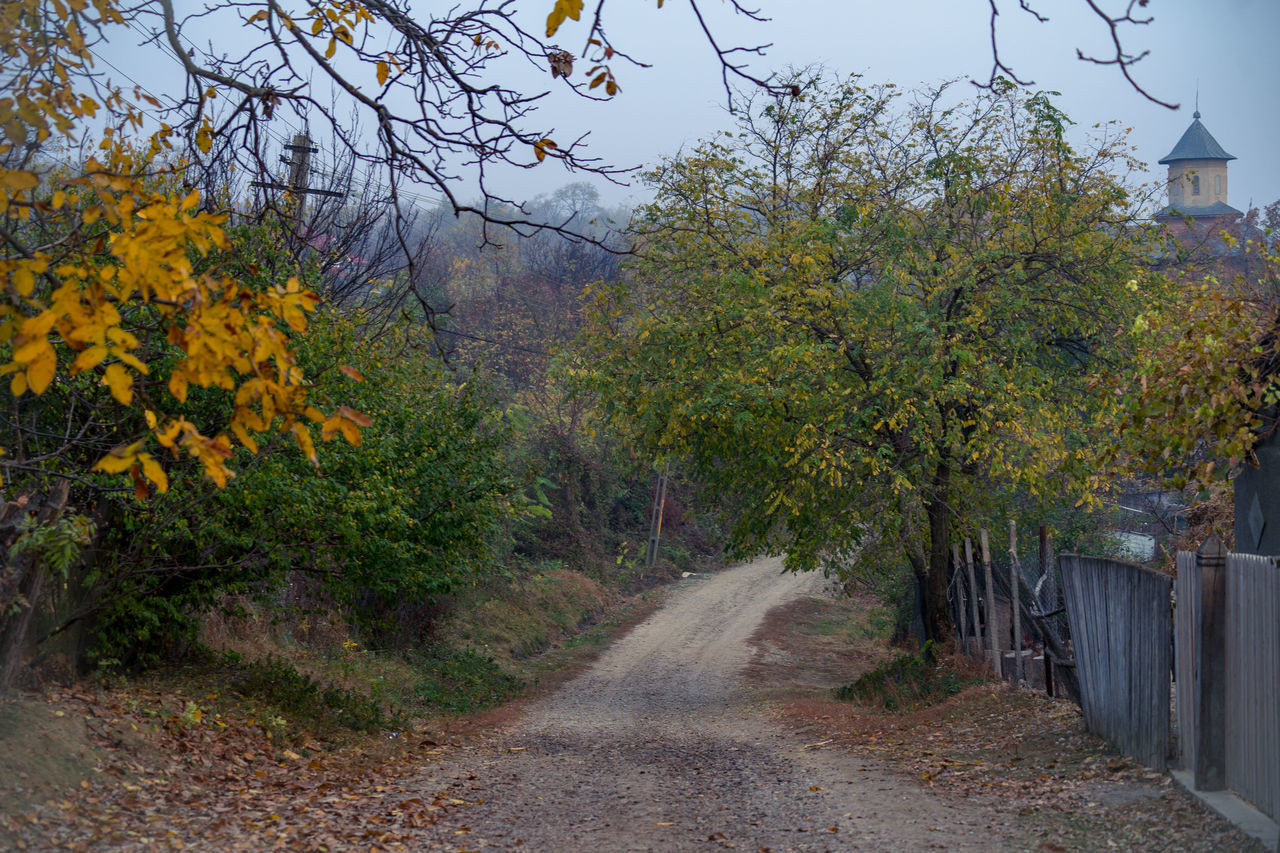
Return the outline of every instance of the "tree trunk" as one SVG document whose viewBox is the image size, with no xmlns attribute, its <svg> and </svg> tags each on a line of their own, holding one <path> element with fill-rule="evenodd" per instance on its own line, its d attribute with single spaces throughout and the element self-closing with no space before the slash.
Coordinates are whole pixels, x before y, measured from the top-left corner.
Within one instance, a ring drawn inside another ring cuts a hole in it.
<svg viewBox="0 0 1280 853">
<path fill-rule="evenodd" d="M 951 468 L 946 462 L 940 462 L 935 472 L 933 487 L 924 505 L 929 527 L 929 545 L 927 583 L 925 589 L 925 609 L 924 620 L 927 637 L 941 644 L 946 643 L 953 633 L 953 625 L 947 597 L 949 579 L 949 568 L 950 508 L 948 504 Z"/>
<path fill-rule="evenodd" d="M 26 601 L 22 610 L 8 619 L 0 646 L 0 695 L 9 693 L 17 682 L 19 674 L 25 665 L 27 654 L 30 650 L 29 639 L 31 622 L 37 607 L 42 601 L 46 573 L 43 567 L 30 560 L 23 560 L 27 565 L 21 591 Z"/>
<path fill-rule="evenodd" d="M 39 555 L 25 555 L 16 559 L 10 569 L 18 579 L 20 593 L 25 600 L 20 611 L 0 617 L 0 695 L 8 693 L 17 682 L 30 650 L 30 629 L 34 613 L 42 603 L 46 578 L 46 572 Z M 37 524 L 44 525 L 56 523 L 65 508 L 69 496 L 70 480 L 57 481 L 37 515 Z"/>
</svg>

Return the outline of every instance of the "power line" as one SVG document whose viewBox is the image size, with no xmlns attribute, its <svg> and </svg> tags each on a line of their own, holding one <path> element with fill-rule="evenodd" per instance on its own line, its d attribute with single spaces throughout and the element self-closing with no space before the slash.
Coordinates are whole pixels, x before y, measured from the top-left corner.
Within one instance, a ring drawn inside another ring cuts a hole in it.
<svg viewBox="0 0 1280 853">
<path fill-rule="evenodd" d="M 362 193 L 371 187 L 379 195 L 390 195 L 388 185 L 377 178 L 372 167 L 359 172 L 353 168 L 350 189 Z M 168 94 L 157 95 L 124 70 L 92 48 L 88 48 L 90 53 L 155 101 L 166 100 L 176 107 L 182 104 L 177 98 Z M 407 199 L 425 208 L 430 208 L 439 204 L 439 196 L 434 197 L 397 187 L 396 195 Z M 291 128 L 286 121 L 278 120 L 286 126 L 287 133 L 283 134 L 268 125 L 263 127 L 263 131 L 285 147 L 291 144 L 291 137 L 305 130 Z M 167 45 L 157 42 L 156 46 L 165 56 L 181 65 L 181 61 Z M 157 122 L 163 123 L 161 117 L 138 105 L 137 109 Z M 330 171 L 323 171 L 328 177 L 338 179 L 339 175 Z M 180 37 L 195 49 L 190 40 L 179 33 Z M 316 173 L 322 170 L 312 169 Z M 354 179 L 358 176 L 358 184 Z"/>
<path fill-rule="evenodd" d="M 92 48 L 88 48 L 89 52 L 96 58 L 108 66 L 135 86 L 137 90 L 146 94 L 156 101 L 168 100 L 173 107 L 181 106 L 181 102 L 174 96 L 163 93 L 158 95 L 139 82 L 132 76 L 96 51 Z M 262 128 L 266 134 L 273 136 L 282 144 L 288 144 L 289 136 L 283 135 L 268 125 Z M 137 109 L 157 122 L 164 123 L 162 118 L 145 108 L 134 104 Z M 176 59 L 172 53 L 161 46 L 160 50 L 171 59 Z M 287 122 L 282 122 L 288 127 Z"/>
</svg>

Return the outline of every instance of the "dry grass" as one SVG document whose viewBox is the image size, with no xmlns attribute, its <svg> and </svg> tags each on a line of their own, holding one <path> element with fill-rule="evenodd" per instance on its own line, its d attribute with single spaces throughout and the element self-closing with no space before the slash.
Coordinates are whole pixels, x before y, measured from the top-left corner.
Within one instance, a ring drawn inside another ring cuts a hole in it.
<svg viewBox="0 0 1280 853">
<path fill-rule="evenodd" d="M 522 579 L 502 587 L 476 590 L 457 597 L 451 612 L 440 627 L 439 637 L 450 645 L 471 647 L 492 658 L 507 671 L 521 674 L 529 670 L 528 661 L 555 648 L 606 618 L 627 601 L 620 593 L 579 572 L 558 570 Z"/>
<path fill-rule="evenodd" d="M 850 599 L 804 597 L 771 611 L 751 639 L 756 651 L 747 669 L 747 679 L 759 685 L 766 685 L 776 697 L 806 695 L 813 691 L 826 691 L 850 682 L 892 656 L 884 640 L 889 631 L 887 618 L 872 597 L 863 595 Z"/>
</svg>

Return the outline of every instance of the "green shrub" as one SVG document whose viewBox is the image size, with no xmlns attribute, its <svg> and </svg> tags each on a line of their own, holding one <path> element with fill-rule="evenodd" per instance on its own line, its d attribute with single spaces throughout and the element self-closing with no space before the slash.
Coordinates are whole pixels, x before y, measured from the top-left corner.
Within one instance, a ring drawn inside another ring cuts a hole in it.
<svg viewBox="0 0 1280 853">
<path fill-rule="evenodd" d="M 482 655 L 471 649 L 458 649 L 439 645 L 419 650 L 410 661 L 423 674 L 415 692 L 418 700 L 436 709 L 456 713 L 470 713 L 498 705 L 521 689 L 522 681 L 503 672 L 493 659 Z"/>
<path fill-rule="evenodd" d="M 890 712 L 907 712 L 936 703 L 957 694 L 965 687 L 980 681 L 958 671 L 946 661 L 937 657 L 935 644 L 930 640 L 919 653 L 900 655 L 861 676 L 854 683 L 835 689 L 835 698 L 844 701 L 855 701 L 881 707 Z"/>
<path fill-rule="evenodd" d="M 289 662 L 269 656 L 266 660 L 236 665 L 242 670 L 232 683 L 233 688 L 245 697 L 268 705 L 283 717 L 296 723 L 308 723 L 315 727 L 340 727 L 366 732 L 384 726 L 398 727 L 401 721 L 397 715 L 389 715 L 372 699 L 358 692 L 325 686 L 298 671 Z"/>
</svg>

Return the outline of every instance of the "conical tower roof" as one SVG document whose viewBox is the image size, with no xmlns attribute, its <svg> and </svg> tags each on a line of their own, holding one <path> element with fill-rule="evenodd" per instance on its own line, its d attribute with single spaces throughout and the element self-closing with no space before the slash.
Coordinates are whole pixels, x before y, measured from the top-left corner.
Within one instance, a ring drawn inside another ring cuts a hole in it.
<svg viewBox="0 0 1280 853">
<path fill-rule="evenodd" d="M 1192 122 L 1170 153 L 1158 161 L 1161 164 L 1170 164 L 1177 161 L 1190 160 L 1214 160 L 1229 161 L 1237 158 L 1224 150 L 1200 121 L 1200 111 L 1194 113 Z"/>
</svg>

